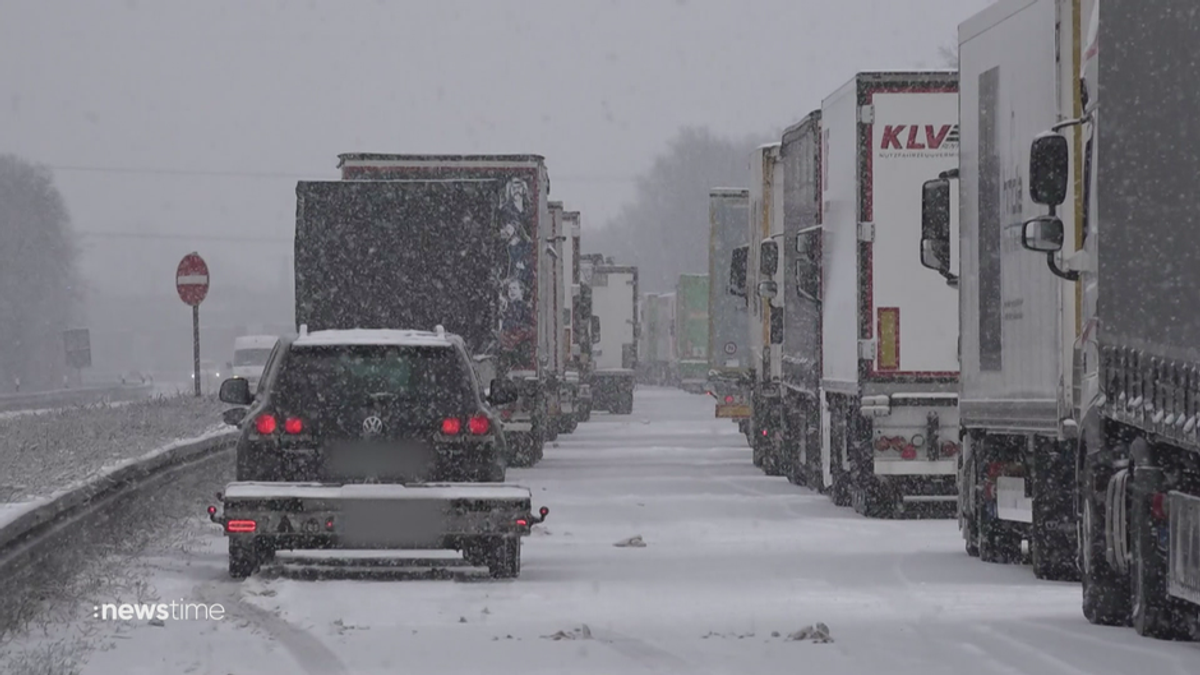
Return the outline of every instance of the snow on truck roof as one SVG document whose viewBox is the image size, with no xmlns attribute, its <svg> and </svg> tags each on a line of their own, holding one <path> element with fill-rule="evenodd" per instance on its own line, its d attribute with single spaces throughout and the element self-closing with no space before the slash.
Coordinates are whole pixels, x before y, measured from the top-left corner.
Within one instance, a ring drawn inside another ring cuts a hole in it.
<svg viewBox="0 0 1200 675">
<path fill-rule="evenodd" d="M 293 347 L 301 347 L 361 345 L 418 346 L 451 346 L 459 341 L 459 337 L 451 333 L 409 330 L 371 329 L 326 330 L 307 332 L 302 329 L 300 336 L 293 341 Z"/>
<path fill-rule="evenodd" d="M 413 167 L 452 164 L 460 166 L 491 166 L 495 167 L 512 166 L 535 166 L 543 164 L 545 160 L 544 156 L 531 154 L 461 155 L 431 155 L 375 153 L 343 153 L 338 155 L 340 168 L 348 164 L 358 164 L 392 166 L 409 166 Z"/>
</svg>

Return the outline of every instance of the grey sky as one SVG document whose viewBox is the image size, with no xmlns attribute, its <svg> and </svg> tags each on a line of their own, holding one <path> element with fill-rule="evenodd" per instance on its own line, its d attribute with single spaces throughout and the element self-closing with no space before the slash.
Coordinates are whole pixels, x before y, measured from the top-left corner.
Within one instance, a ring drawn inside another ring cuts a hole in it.
<svg viewBox="0 0 1200 675">
<path fill-rule="evenodd" d="M 209 259 L 216 285 L 275 281 L 286 258 L 294 215 L 294 184 L 297 177 L 336 178 L 336 153 L 351 151 L 442 152 L 535 152 L 548 157 L 554 198 L 583 211 L 585 228 L 601 226 L 631 194 L 630 183 L 682 124 L 707 125 L 718 133 L 740 134 L 780 128 L 799 118 L 857 70 L 942 66 L 937 47 L 952 43 L 959 22 L 986 4 L 985 0 L 525 0 L 334 1 L 6 0 L 0 8 L 0 149 L 54 166 L 78 230 L 279 238 L 269 243 L 86 237 L 83 272 L 98 290 L 170 292 L 174 266 L 182 254 L 196 248 Z M 74 170 L 65 167 L 138 168 L 277 175 L 162 175 Z"/>
</svg>

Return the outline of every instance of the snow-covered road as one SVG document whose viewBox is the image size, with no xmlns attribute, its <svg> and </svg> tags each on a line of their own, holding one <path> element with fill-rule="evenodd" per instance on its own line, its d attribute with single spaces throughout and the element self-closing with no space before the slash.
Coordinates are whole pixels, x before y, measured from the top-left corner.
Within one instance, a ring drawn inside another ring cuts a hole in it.
<svg viewBox="0 0 1200 675">
<path fill-rule="evenodd" d="M 223 621 L 136 623 L 89 655 L 84 674 L 107 675 L 143 673 L 244 674 L 508 673 L 533 674 L 736 673 L 1069 675 L 1200 674 L 1200 646 L 1141 640 L 1129 629 L 1091 627 L 1079 613 L 1080 586 L 1036 581 L 1028 568 L 985 564 L 965 555 L 954 521 L 871 521 L 751 467 L 749 451 L 733 423 L 712 419 L 711 399 L 665 389 L 642 389 L 632 416 L 597 416 L 547 450 L 545 460 L 533 469 L 510 472 L 510 480 L 533 487 L 536 503 L 553 509 L 544 526 L 526 540 L 521 579 L 508 583 L 480 579 L 469 571 L 438 579 L 383 573 L 354 578 L 290 564 L 239 583 L 226 576 L 223 538 L 215 527 L 196 519 L 201 544 L 149 560 L 152 586 L 162 600 L 221 603 L 229 615 Z M 833 642 L 791 641 L 787 636 L 819 621 L 827 625 Z M 645 547 L 615 547 L 615 541 L 641 535 Z"/>
</svg>

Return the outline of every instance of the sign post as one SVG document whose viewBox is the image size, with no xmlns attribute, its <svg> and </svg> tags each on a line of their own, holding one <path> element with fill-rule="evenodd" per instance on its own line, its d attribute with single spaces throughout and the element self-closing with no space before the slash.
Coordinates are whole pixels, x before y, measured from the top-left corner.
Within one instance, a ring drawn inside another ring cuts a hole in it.
<svg viewBox="0 0 1200 675">
<path fill-rule="evenodd" d="M 176 287 L 181 300 L 192 307 L 193 367 L 194 391 L 196 398 L 201 396 L 199 305 L 206 297 L 209 285 L 209 273 L 206 263 L 195 251 L 183 257 L 177 268 L 176 277 Z"/>
</svg>

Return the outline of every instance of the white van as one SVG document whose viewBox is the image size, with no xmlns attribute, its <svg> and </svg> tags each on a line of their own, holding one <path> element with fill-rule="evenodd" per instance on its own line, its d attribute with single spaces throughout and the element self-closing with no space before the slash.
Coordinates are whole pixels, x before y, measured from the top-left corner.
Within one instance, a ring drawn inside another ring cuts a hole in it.
<svg viewBox="0 0 1200 675">
<path fill-rule="evenodd" d="M 264 367 L 279 338 L 275 335 L 250 335 L 239 337 L 235 339 L 231 376 L 244 378 L 248 380 L 252 391 L 256 389 Z"/>
</svg>

